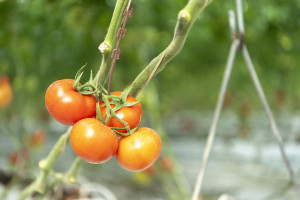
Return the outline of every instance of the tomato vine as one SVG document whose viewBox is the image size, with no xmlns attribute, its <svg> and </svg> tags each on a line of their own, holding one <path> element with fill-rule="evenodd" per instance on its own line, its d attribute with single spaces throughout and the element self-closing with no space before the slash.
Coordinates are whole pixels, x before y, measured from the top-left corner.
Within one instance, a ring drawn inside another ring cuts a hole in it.
<svg viewBox="0 0 300 200">
<path fill-rule="evenodd" d="M 64 149 L 71 132 L 71 144 L 76 154 L 83 159 L 89 162 L 96 163 L 104 163 L 116 154 L 119 164 L 126 169 L 133 171 L 137 171 L 145 169 L 155 162 L 161 153 L 161 143 L 160 136 L 153 130 L 149 128 L 139 128 L 140 123 L 142 116 L 142 109 L 139 102 L 135 100 L 131 101 L 127 100 L 135 97 L 146 86 L 153 76 L 162 71 L 166 64 L 179 52 L 183 45 L 191 27 L 199 14 L 213 0 L 189 0 L 184 9 L 179 12 L 177 24 L 175 30 L 173 39 L 169 45 L 160 55 L 153 59 L 147 67 L 140 73 L 129 87 L 120 93 L 111 92 L 111 82 L 115 63 L 120 55 L 120 43 L 126 32 L 125 26 L 128 18 L 132 15 L 131 0 L 117 0 L 114 12 L 104 41 L 100 44 L 99 49 L 102 54 L 102 60 L 101 65 L 95 77 L 91 73 L 89 81 L 81 86 L 80 81 L 83 74 L 83 66 L 78 72 L 74 80 L 60 80 L 50 85 L 46 93 L 46 102 L 47 108 L 51 115 L 61 123 L 74 126 L 69 128 L 67 132 L 58 141 L 46 159 L 41 161 L 39 165 L 41 170 L 40 174 L 33 183 L 28 186 L 22 193 L 19 199 L 25 199 L 34 192 L 45 192 L 46 187 L 52 187 L 59 182 L 68 180 L 74 182 L 82 160 L 78 158 L 75 160 L 70 169 L 64 176 L 56 172 L 53 181 L 49 186 L 47 183 L 48 178 L 51 174 L 53 166 L 61 153 Z M 131 121 L 117 114 L 123 109 L 131 109 L 135 110 L 134 107 L 138 107 L 134 119 L 134 125 L 131 125 Z M 103 140 L 100 135 L 104 130 L 109 135 L 114 135 L 111 144 L 102 148 L 97 147 Z M 133 138 L 139 138 L 140 142 L 138 145 L 143 145 L 144 151 L 138 148 L 132 149 L 133 146 L 128 146 L 129 142 Z M 64 91 L 58 83 L 67 81 L 67 90 L 61 95 L 60 91 Z M 132 166 L 132 161 L 127 161 L 127 157 L 136 160 L 144 160 L 146 163 L 138 163 Z M 108 91 L 103 87 L 109 76 Z M 91 105 L 90 112 L 86 112 L 86 104 Z M 68 104 L 73 97 L 80 100 L 71 101 L 74 104 Z M 117 140 L 116 134 L 122 135 L 121 139 Z M 90 136 L 98 138 L 94 140 L 88 140 Z M 86 150 L 91 146 L 90 152 Z"/>
</svg>

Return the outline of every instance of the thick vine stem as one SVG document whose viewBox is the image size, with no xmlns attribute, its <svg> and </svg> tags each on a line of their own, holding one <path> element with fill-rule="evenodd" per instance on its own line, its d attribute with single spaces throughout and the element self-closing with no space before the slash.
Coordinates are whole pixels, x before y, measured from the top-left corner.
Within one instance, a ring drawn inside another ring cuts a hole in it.
<svg viewBox="0 0 300 200">
<path fill-rule="evenodd" d="M 39 165 L 40 169 L 40 175 L 36 178 L 34 182 L 32 182 L 29 186 L 24 189 L 19 198 L 19 200 L 24 200 L 34 192 L 36 191 L 42 193 L 43 193 L 47 184 L 47 180 L 55 163 L 61 154 L 64 150 L 68 140 L 71 130 L 72 126 L 71 128 L 70 126 L 66 133 L 61 136 L 57 142 L 54 147 L 48 155 L 46 159 L 40 161 Z"/>
<path fill-rule="evenodd" d="M 112 62 L 112 61 L 111 57 L 113 48 L 116 47 L 118 30 L 121 26 L 123 17 L 122 16 L 124 11 L 128 4 L 129 0 L 117 0 L 116 4 L 110 24 L 108 30 L 107 34 L 104 41 L 100 44 L 99 49 L 103 56 L 102 58 L 102 62 L 99 70 L 96 76 L 94 81 L 98 84 L 103 85 L 107 79 L 110 69 Z"/>
<path fill-rule="evenodd" d="M 132 85 L 132 89 L 130 91 L 130 95 L 137 96 L 139 92 L 143 89 L 152 77 L 164 69 L 165 65 L 173 58 L 179 53 L 184 44 L 188 34 L 191 28 L 201 11 L 214 0 L 190 0 L 187 4 L 184 9 L 179 12 L 178 17 L 177 23 L 175 29 L 173 38 L 171 42 L 166 49 L 150 62 L 150 63 L 137 77 L 134 81 Z"/>
</svg>

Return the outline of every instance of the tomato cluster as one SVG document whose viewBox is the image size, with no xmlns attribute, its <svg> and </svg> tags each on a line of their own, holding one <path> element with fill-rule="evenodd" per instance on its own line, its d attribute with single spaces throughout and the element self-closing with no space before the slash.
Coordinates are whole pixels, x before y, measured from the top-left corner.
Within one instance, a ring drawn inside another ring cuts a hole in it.
<svg viewBox="0 0 300 200">
<path fill-rule="evenodd" d="M 85 161 L 96 164 L 104 163 L 114 156 L 122 167 L 130 171 L 140 171 L 149 167 L 157 160 L 160 155 L 162 147 L 160 136 L 153 130 L 149 128 L 139 128 L 140 123 L 142 116 L 142 109 L 141 105 L 135 98 L 124 92 L 113 92 L 110 94 L 101 94 L 107 97 L 106 102 L 101 98 L 97 99 L 93 94 L 81 94 L 74 86 L 74 80 L 68 79 L 56 81 L 49 86 L 45 95 L 45 100 L 46 106 L 50 114 L 58 121 L 66 125 L 73 125 L 70 135 L 70 143 L 75 153 Z"/>
</svg>

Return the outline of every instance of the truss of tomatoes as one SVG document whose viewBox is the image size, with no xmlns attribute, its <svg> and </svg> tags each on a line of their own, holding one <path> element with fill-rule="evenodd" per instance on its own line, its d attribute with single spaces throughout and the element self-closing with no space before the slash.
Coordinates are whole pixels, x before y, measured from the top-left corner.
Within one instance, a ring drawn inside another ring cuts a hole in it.
<svg viewBox="0 0 300 200">
<path fill-rule="evenodd" d="M 157 160 L 161 153 L 162 145 L 160 137 L 154 130 L 145 127 L 139 128 L 142 116 L 142 109 L 141 105 L 135 98 L 128 94 L 130 89 L 126 89 L 122 92 L 113 92 L 107 95 L 107 91 L 101 87 L 101 97 L 99 101 L 95 96 L 100 96 L 99 90 L 92 85 L 91 81 L 83 85 L 79 84 L 80 76 L 74 80 L 70 79 L 59 80 L 52 83 L 48 88 L 45 95 L 45 102 L 48 112 L 59 122 L 63 124 L 73 126 L 70 135 L 70 143 L 75 153 L 84 160 L 90 163 L 98 164 L 103 163 L 115 156 L 119 164 L 124 168 L 130 171 L 141 171 L 151 166 Z"/>
</svg>

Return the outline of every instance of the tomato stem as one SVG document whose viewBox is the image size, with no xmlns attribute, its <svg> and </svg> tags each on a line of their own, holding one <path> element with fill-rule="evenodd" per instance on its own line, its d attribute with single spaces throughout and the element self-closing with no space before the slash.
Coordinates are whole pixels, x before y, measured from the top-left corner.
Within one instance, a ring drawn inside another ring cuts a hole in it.
<svg viewBox="0 0 300 200">
<path fill-rule="evenodd" d="M 71 130 L 72 127 L 69 127 L 66 133 L 61 136 L 51 151 L 48 155 L 46 159 L 40 161 L 39 165 L 40 169 L 40 175 L 27 187 L 26 187 L 20 195 L 19 200 L 24 200 L 33 193 L 36 192 L 43 193 L 45 190 L 47 183 L 48 178 L 53 167 L 55 163 L 61 154 L 64 150 L 68 140 Z"/>
<path fill-rule="evenodd" d="M 163 70 L 167 63 L 172 59 L 179 53 L 183 46 L 191 28 L 198 16 L 213 0 L 190 0 L 184 8 L 179 12 L 178 17 L 177 23 L 174 31 L 174 35 L 172 40 L 168 46 L 156 57 L 152 60 L 136 78 L 132 83 L 132 87 L 129 94 L 136 97 L 141 90 L 147 85 L 151 78 Z"/>
<path fill-rule="evenodd" d="M 79 157 L 77 157 L 73 162 L 70 168 L 67 172 L 64 177 L 64 179 L 67 183 L 71 184 L 75 183 L 77 179 L 77 175 L 83 162 L 83 160 Z"/>
<path fill-rule="evenodd" d="M 133 8 L 130 8 L 131 0 L 130 0 L 127 6 L 124 10 L 123 15 L 123 23 L 121 29 L 120 27 L 117 34 L 118 40 L 116 47 L 113 51 L 112 53 L 112 57 L 113 61 L 112 62 L 110 74 L 109 78 L 108 89 L 108 94 L 110 94 L 111 88 L 112 78 L 116 62 L 116 60 L 118 60 L 120 56 L 121 51 L 120 50 L 120 45 L 121 41 L 125 36 L 127 31 L 125 27 L 128 19 L 129 18 L 131 17 L 133 10 Z"/>
<path fill-rule="evenodd" d="M 107 34 L 103 42 L 100 44 L 99 49 L 102 55 L 102 61 L 99 69 L 95 78 L 93 81 L 97 87 L 99 84 L 103 86 L 107 79 L 110 72 L 111 67 L 113 60 L 111 59 L 112 55 L 113 49 L 116 45 L 118 40 L 117 35 L 118 35 L 118 31 L 123 21 L 123 13 L 125 9 L 128 5 L 129 0 L 117 0 L 116 4 L 110 24 L 108 30 Z"/>
</svg>

